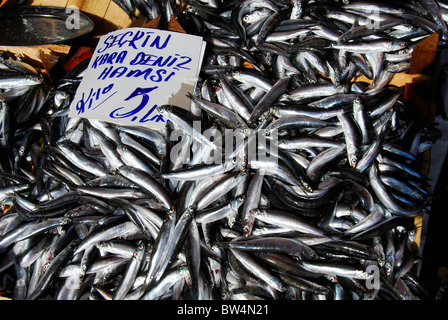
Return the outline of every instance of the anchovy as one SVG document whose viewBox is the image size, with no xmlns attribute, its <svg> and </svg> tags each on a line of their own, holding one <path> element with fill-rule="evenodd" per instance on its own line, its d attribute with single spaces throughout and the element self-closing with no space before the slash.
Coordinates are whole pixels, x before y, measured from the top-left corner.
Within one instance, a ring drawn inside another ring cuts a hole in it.
<svg viewBox="0 0 448 320">
<path fill-rule="evenodd" d="M 230 251 L 241 263 L 245 264 L 245 268 L 251 273 L 258 277 L 266 283 L 271 286 L 275 289 L 281 292 L 285 290 L 285 286 L 282 281 L 249 255 L 249 254 L 239 250 L 235 249 L 230 249 Z"/>
<path fill-rule="evenodd" d="M 357 123 L 352 117 L 346 114 L 337 115 L 343 129 L 349 165 L 352 167 L 356 167 L 359 159 L 359 154 L 362 142 L 362 134 Z"/>
<path fill-rule="evenodd" d="M 168 194 L 159 183 L 155 180 L 147 173 L 136 168 L 124 165 L 118 168 L 119 173 L 134 183 L 138 185 L 142 188 L 142 191 L 146 192 L 149 196 L 153 196 L 160 200 L 163 204 L 167 210 L 171 209 L 173 206 L 172 200 L 169 198 Z"/>
<path fill-rule="evenodd" d="M 227 161 L 223 164 L 211 165 L 202 165 L 192 166 L 185 168 L 180 169 L 166 173 L 164 173 L 160 176 L 164 179 L 183 180 L 198 180 L 207 177 L 211 177 L 215 176 L 231 171 L 236 165 L 236 161 Z"/>
<path fill-rule="evenodd" d="M 108 226 L 98 229 L 94 232 L 90 233 L 77 247 L 74 253 L 78 253 L 84 250 L 97 243 L 117 238 L 136 232 L 139 229 L 131 222 L 127 221 L 119 223 L 112 227 Z"/>
<path fill-rule="evenodd" d="M 142 264 L 145 250 L 145 246 L 143 242 L 139 242 L 137 249 L 134 252 L 132 257 L 126 268 L 122 281 L 115 292 L 112 300 L 120 300 L 124 299 L 126 295 L 129 291 L 132 285 L 136 278 Z"/>
<path fill-rule="evenodd" d="M 11 75 L 13 76 L 9 76 L 5 77 L 5 76 L 0 77 L 0 88 L 5 90 L 12 89 L 16 87 L 31 86 L 36 86 L 42 83 L 43 82 L 43 78 L 39 75 L 38 76 L 32 75 Z"/>
<path fill-rule="evenodd" d="M 266 109 L 268 107 L 282 95 L 285 91 L 288 86 L 290 80 L 289 76 L 284 78 L 280 79 L 275 83 L 273 85 L 269 91 L 262 97 L 254 107 L 252 111 L 248 120 L 246 120 L 250 123 L 254 123 L 256 119 L 258 119 L 261 115 Z"/>
</svg>

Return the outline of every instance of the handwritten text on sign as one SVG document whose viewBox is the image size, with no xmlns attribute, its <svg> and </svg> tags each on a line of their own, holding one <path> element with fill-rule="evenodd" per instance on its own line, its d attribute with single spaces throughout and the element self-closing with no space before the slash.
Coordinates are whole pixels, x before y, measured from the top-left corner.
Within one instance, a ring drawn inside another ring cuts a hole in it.
<svg viewBox="0 0 448 320">
<path fill-rule="evenodd" d="M 80 117 L 89 118 L 129 125 L 147 126 L 153 128 L 160 128 L 164 126 L 166 119 L 157 112 L 157 106 L 171 103 L 188 109 L 190 102 L 184 91 L 193 91 L 198 77 L 206 43 L 199 37 L 186 34 L 146 28 L 129 28 L 109 33 L 101 38 L 99 42 L 70 107 L 70 117 Z"/>
</svg>

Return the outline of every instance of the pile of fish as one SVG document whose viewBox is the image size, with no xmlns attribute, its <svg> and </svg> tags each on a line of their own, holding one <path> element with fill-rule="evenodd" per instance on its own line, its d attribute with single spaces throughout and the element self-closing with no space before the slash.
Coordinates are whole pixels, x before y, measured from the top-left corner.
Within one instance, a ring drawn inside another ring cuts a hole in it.
<svg viewBox="0 0 448 320">
<path fill-rule="evenodd" d="M 3 59 L 0 64 L 1 148 L 0 197 L 4 212 L 0 220 L 0 292 L 11 299 L 157 299 L 298 300 L 431 299 L 413 268 L 419 261 L 414 217 L 430 206 L 430 189 L 422 170 L 422 154 L 437 138 L 433 125 L 423 122 L 403 98 L 403 90 L 390 84 L 394 73 L 408 71 L 414 45 L 437 31 L 442 43 L 448 34 L 445 23 L 447 6 L 441 1 L 403 1 L 396 3 L 365 1 L 309 1 L 285 0 L 193 1 L 182 2 L 164 1 L 157 5 L 161 15 L 173 15 L 189 33 L 200 35 L 207 41 L 207 50 L 196 92 L 190 93 L 191 106 L 189 111 L 173 106 L 159 106 L 157 110 L 169 120 L 163 130 L 126 126 L 89 119 L 68 117 L 69 106 L 89 60 L 85 60 L 61 79 L 47 79 L 18 59 Z M 145 7 L 154 16 L 156 1 L 131 1 Z M 356 81 L 363 74 L 370 82 Z M 204 133 L 214 132 L 212 140 Z"/>
</svg>

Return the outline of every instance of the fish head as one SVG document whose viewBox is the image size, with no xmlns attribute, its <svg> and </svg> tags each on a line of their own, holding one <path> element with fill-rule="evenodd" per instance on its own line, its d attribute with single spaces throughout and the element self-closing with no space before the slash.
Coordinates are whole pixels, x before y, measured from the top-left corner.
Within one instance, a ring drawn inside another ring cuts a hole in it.
<svg viewBox="0 0 448 320">
<path fill-rule="evenodd" d="M 394 268 L 392 264 L 388 262 L 386 262 L 384 266 L 385 272 L 386 270 L 386 275 L 389 276 L 393 273 L 393 268 Z"/>
<path fill-rule="evenodd" d="M 317 252 L 312 249 L 311 249 L 307 251 L 305 255 L 306 255 L 306 259 L 309 260 L 315 260 L 319 259 L 319 256 Z"/>
<path fill-rule="evenodd" d="M 234 224 L 235 226 L 236 220 L 236 216 L 232 215 L 229 215 L 228 218 L 228 224 L 230 228 L 233 228 Z"/>
<path fill-rule="evenodd" d="M 394 41 L 391 45 L 392 52 L 393 51 L 397 51 L 405 48 L 408 47 L 408 43 L 405 41 Z"/>
<path fill-rule="evenodd" d="M 274 106 L 270 108 L 271 115 L 272 115 L 276 117 L 280 117 L 280 111 L 278 107 Z"/>
<path fill-rule="evenodd" d="M 138 244 L 136 251 L 143 252 L 144 252 L 145 248 L 145 243 L 142 241 L 141 240 Z"/>
<path fill-rule="evenodd" d="M 348 156 L 348 160 L 349 164 L 352 168 L 356 168 L 357 165 L 359 161 L 359 158 L 356 152 L 352 151 L 354 152 L 349 152 Z"/>
<path fill-rule="evenodd" d="M 168 210 L 167 215 L 170 216 L 174 215 L 176 212 L 176 210 L 174 206 L 172 207 Z"/>
<path fill-rule="evenodd" d="M 80 273 L 82 273 L 79 275 L 85 275 L 87 273 L 89 265 L 90 262 L 88 258 L 82 258 L 81 261 Z"/>
<path fill-rule="evenodd" d="M 226 288 L 222 288 L 221 291 L 221 296 L 222 300 L 229 300 L 231 299 L 231 295 L 230 291 Z"/>
<path fill-rule="evenodd" d="M 224 162 L 223 167 L 224 167 L 224 171 L 226 171 L 226 172 L 231 170 L 237 166 L 238 162 L 239 161 L 235 158 L 229 160 Z"/>
<path fill-rule="evenodd" d="M 243 194 L 243 195 L 238 196 L 236 199 L 237 202 L 240 206 L 246 199 L 246 195 Z"/>
<path fill-rule="evenodd" d="M 157 147 L 157 151 L 158 155 L 161 159 L 165 159 L 167 154 L 167 146 L 164 144 L 159 144 Z"/>
<path fill-rule="evenodd" d="M 358 96 L 354 99 L 353 104 L 353 109 L 356 111 L 362 111 L 364 109 L 364 105 L 363 105 L 361 97 Z"/>
<path fill-rule="evenodd" d="M 171 113 L 172 111 L 172 107 L 169 105 L 164 105 L 160 106 L 157 106 L 156 110 L 161 114 L 166 116 L 167 115 Z"/>
<path fill-rule="evenodd" d="M 314 192 L 314 188 L 302 177 L 299 178 L 301 186 L 304 190 L 306 192 L 312 193 Z"/>
</svg>

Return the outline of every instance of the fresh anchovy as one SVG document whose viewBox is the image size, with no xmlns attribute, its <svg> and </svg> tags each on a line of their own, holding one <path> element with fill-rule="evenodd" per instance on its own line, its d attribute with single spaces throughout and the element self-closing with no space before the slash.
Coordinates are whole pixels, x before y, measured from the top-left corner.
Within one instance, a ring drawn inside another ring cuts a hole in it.
<svg viewBox="0 0 448 320">
<path fill-rule="evenodd" d="M 106 226 L 105 228 L 98 229 L 94 232 L 91 233 L 85 238 L 83 240 L 76 249 L 74 253 L 78 253 L 97 243 L 109 240 L 130 234 L 138 230 L 136 226 L 131 222 L 123 222 L 111 227 Z"/>
<path fill-rule="evenodd" d="M 233 226 L 236 221 L 235 215 L 238 214 L 238 210 L 245 200 L 245 196 L 239 196 L 236 198 L 232 199 L 227 202 L 222 203 L 222 204 L 215 207 L 204 209 L 196 212 L 195 218 L 196 222 L 201 223 L 209 223 L 217 221 L 224 218 L 228 218 L 229 222 L 229 226 Z"/>
<path fill-rule="evenodd" d="M 319 235 L 323 235 L 324 231 L 313 225 L 309 223 L 305 220 L 288 212 L 279 211 L 271 210 L 261 210 L 257 209 L 252 212 L 256 219 L 271 224 L 286 227 L 307 234 Z"/>
<path fill-rule="evenodd" d="M 233 249 L 237 249 L 243 251 L 249 251 L 254 252 L 258 251 L 271 252 L 285 253 L 309 260 L 315 260 L 318 256 L 316 252 L 310 247 L 301 241 L 297 239 L 290 239 L 279 237 L 265 237 L 257 239 L 259 238 L 248 239 L 241 241 L 236 240 L 222 244 L 222 246 Z"/>
<path fill-rule="evenodd" d="M 175 210 L 171 210 L 166 213 L 165 218 L 154 243 L 153 248 L 151 252 L 151 257 L 148 271 L 145 278 L 145 285 L 149 285 L 159 270 L 165 256 L 167 252 L 167 248 L 169 239 L 173 232 L 176 224 L 175 216 L 176 212 Z"/>
<path fill-rule="evenodd" d="M 147 173 L 136 168 L 124 165 L 118 168 L 119 173 L 128 179 L 141 187 L 143 191 L 148 193 L 150 196 L 154 196 L 162 202 L 166 209 L 171 209 L 173 206 L 172 200 L 169 197 L 167 193 L 159 183 L 155 180 Z"/>
<path fill-rule="evenodd" d="M 60 252 L 58 254 L 50 264 L 48 268 L 45 271 L 44 275 L 40 279 L 35 290 L 29 293 L 26 298 L 28 300 L 32 300 L 37 299 L 43 294 L 45 290 L 51 283 L 52 278 L 55 277 L 59 269 L 66 261 L 70 256 L 75 248 L 76 242 L 74 241 L 69 244 Z"/>
<path fill-rule="evenodd" d="M 227 76 L 222 74 L 217 74 L 220 78 L 223 90 L 228 100 L 232 107 L 245 121 L 249 120 L 253 106 L 250 100 L 237 88 L 233 86 Z"/>
<path fill-rule="evenodd" d="M 285 286 L 279 278 L 272 274 L 259 263 L 248 254 L 242 251 L 234 249 L 230 249 L 231 253 L 242 263 L 244 264 L 248 271 L 258 277 L 271 286 L 275 289 L 281 292 L 285 290 Z"/>
<path fill-rule="evenodd" d="M 346 146 L 343 142 L 331 139 L 316 137 L 302 137 L 288 140 L 284 139 L 279 141 L 278 145 L 280 149 L 294 150 L 298 149 L 317 148 L 340 148 Z"/>
<path fill-rule="evenodd" d="M 35 67 L 34 67 L 28 63 L 20 60 L 8 59 L 1 58 L 1 59 L 0 63 L 6 67 L 19 72 L 26 75 L 26 74 L 38 76 L 38 72 Z"/>
<path fill-rule="evenodd" d="M 103 134 L 96 128 L 93 127 L 88 129 L 92 136 L 100 147 L 100 148 L 108 161 L 110 168 L 111 172 L 117 172 L 118 168 L 125 165 L 121 157 L 116 148 L 117 148 L 116 143 Z"/>
<path fill-rule="evenodd" d="M 391 52 L 398 51 L 402 49 L 406 48 L 406 43 L 402 41 L 373 40 L 375 41 L 371 41 L 362 43 L 337 43 L 332 45 L 331 48 L 334 49 L 344 50 L 350 52 L 362 53 L 377 52 Z"/>
<path fill-rule="evenodd" d="M 146 172 L 156 175 L 157 171 L 152 164 L 150 160 L 146 158 L 138 151 L 129 146 L 123 145 L 125 144 L 121 144 L 115 147 L 116 153 L 120 156 L 120 160 L 116 159 L 117 164 L 121 163 L 121 165 L 126 165 L 134 167 Z"/>
<path fill-rule="evenodd" d="M 136 278 L 142 264 L 145 250 L 145 246 L 142 241 L 138 246 L 138 247 L 133 254 L 132 258 L 128 264 L 121 283 L 118 287 L 113 296 L 113 300 L 120 300 L 124 299 L 126 295 L 129 291 L 132 285 Z"/>
<path fill-rule="evenodd" d="M 148 160 L 156 165 L 160 165 L 161 162 L 159 158 L 151 152 L 148 147 L 145 146 L 140 142 L 133 138 L 128 134 L 124 132 L 120 132 L 120 136 L 123 147 L 119 147 L 123 149 L 126 147 L 124 146 L 128 146 L 136 150 L 145 156 Z M 121 150 L 116 150 L 119 151 Z"/>
<path fill-rule="evenodd" d="M 144 294 L 141 298 L 143 300 L 156 300 L 163 296 L 163 294 L 169 292 L 174 285 L 180 281 L 189 277 L 188 268 L 181 268 L 179 269 L 175 269 L 171 270 L 166 274 L 163 277 L 158 283 Z"/>
<path fill-rule="evenodd" d="M 57 146 L 63 153 L 74 165 L 83 170 L 90 172 L 99 177 L 104 176 L 108 174 L 108 172 L 101 163 L 90 157 L 80 152 L 80 150 L 73 143 L 69 142 L 61 142 Z"/>
<path fill-rule="evenodd" d="M 204 209 L 214 202 L 224 194 L 228 192 L 234 188 L 245 179 L 248 173 L 244 172 L 237 172 L 229 173 L 226 178 L 219 182 L 211 185 L 205 192 L 202 198 L 198 199 L 196 205 L 197 203 L 197 210 L 201 210 Z"/>
<path fill-rule="evenodd" d="M 319 273 L 324 273 L 333 274 L 337 276 L 348 277 L 353 279 L 357 279 L 364 280 L 368 279 L 372 276 L 365 271 L 348 265 L 346 266 L 341 265 L 322 262 L 313 262 L 307 261 L 302 263 L 303 268 L 306 270 Z"/>
<path fill-rule="evenodd" d="M 235 129 L 239 128 L 243 129 L 248 127 L 247 126 L 242 118 L 235 112 L 229 109 L 222 105 L 201 99 L 197 98 L 190 94 L 189 97 L 195 104 L 205 111 L 210 113 L 222 121 L 231 128 Z"/>
<path fill-rule="evenodd" d="M 167 143 L 164 137 L 159 133 L 153 130 L 142 127 L 136 127 L 118 126 L 118 130 L 127 134 L 143 139 L 148 142 L 154 145 L 156 149 L 158 156 L 162 159 L 167 156 Z M 125 140 L 123 139 L 123 135 L 120 135 L 124 144 L 126 144 Z"/>
<path fill-rule="evenodd" d="M 401 215 L 412 216 L 417 214 L 422 208 L 406 208 L 392 198 L 392 196 L 387 191 L 384 186 L 381 182 L 378 177 L 378 170 L 376 166 L 372 165 L 369 171 L 369 177 L 372 188 L 374 192 L 379 199 L 381 203 L 385 206 L 385 208 L 396 214 Z"/>
<path fill-rule="evenodd" d="M 352 117 L 346 114 L 342 114 L 337 116 L 343 129 L 345 140 L 349 165 L 352 167 L 356 167 L 359 159 L 359 154 L 362 142 L 362 134 L 357 123 Z"/>
<path fill-rule="evenodd" d="M 157 110 L 167 117 L 171 121 L 176 124 L 177 128 L 181 130 L 190 136 L 195 140 L 200 143 L 202 143 L 214 149 L 219 151 L 220 147 L 215 144 L 208 139 L 199 132 L 191 122 L 190 119 L 186 119 L 181 115 L 176 113 L 173 107 L 169 106 L 159 106 Z M 239 118 L 239 116 L 233 113 L 237 117 Z"/>
</svg>

